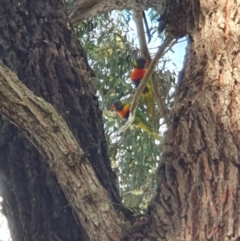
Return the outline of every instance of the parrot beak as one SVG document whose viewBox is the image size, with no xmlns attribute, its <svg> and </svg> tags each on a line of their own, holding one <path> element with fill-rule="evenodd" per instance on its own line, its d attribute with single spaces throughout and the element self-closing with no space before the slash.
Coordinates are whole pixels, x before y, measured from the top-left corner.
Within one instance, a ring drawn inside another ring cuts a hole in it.
<svg viewBox="0 0 240 241">
<path fill-rule="evenodd" d="M 147 65 L 149 64 L 147 60 L 145 62 L 145 66 L 149 66 Z"/>
<path fill-rule="evenodd" d="M 115 112 L 116 108 L 115 105 L 112 105 L 112 110 L 114 110 Z"/>
<path fill-rule="evenodd" d="M 135 61 L 134 60 L 133 65 L 136 69 L 137 65 L 137 62 Z"/>
</svg>

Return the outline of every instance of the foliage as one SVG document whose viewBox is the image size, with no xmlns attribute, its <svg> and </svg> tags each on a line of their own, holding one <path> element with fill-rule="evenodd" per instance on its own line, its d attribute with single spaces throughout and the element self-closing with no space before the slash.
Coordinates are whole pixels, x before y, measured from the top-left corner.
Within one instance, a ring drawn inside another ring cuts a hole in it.
<svg viewBox="0 0 240 241">
<path fill-rule="evenodd" d="M 79 38 L 87 53 L 91 66 L 96 74 L 95 83 L 96 88 L 102 110 L 106 136 L 109 147 L 109 155 L 112 165 L 118 176 L 120 189 L 125 205 L 134 208 L 146 208 L 155 188 L 155 174 L 160 158 L 159 143 L 146 133 L 136 128 L 131 128 L 122 134 L 117 134 L 117 131 L 123 123 L 111 109 L 111 103 L 117 99 L 123 99 L 130 102 L 135 90 L 131 84 L 129 78 L 133 60 L 140 55 L 140 51 L 137 45 L 137 37 L 134 28 L 135 26 L 133 21 L 131 12 L 127 11 L 121 12 L 113 12 L 107 15 L 98 16 L 88 21 L 83 22 L 76 30 Z M 157 74 L 159 78 L 159 90 L 167 106 L 170 107 L 172 103 L 172 93 L 175 86 L 175 78 L 174 73 L 167 71 L 166 64 L 168 60 L 162 59 L 156 69 Z M 157 36 L 157 14 L 151 10 L 149 13 L 151 26 L 150 31 L 152 35 L 152 41 L 159 42 L 162 36 Z M 156 113 L 155 120 L 152 124 L 157 130 L 163 130 L 166 128 L 161 114 L 156 105 Z M 145 106 L 141 103 L 140 108 L 145 112 Z M 157 48 L 153 48 L 150 54 L 154 54 Z M 161 131 L 160 135 L 163 135 Z"/>
</svg>

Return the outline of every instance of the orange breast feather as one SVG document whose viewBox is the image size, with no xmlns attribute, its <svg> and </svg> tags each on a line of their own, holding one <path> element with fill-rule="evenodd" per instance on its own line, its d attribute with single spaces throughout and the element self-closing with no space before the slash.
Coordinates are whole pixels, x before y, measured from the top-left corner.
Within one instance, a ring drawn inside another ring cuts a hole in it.
<svg viewBox="0 0 240 241">
<path fill-rule="evenodd" d="M 126 118 L 128 116 L 130 108 L 130 106 L 131 105 L 127 104 L 123 107 L 123 109 L 119 111 L 117 111 L 118 115 L 122 118 Z"/>
<path fill-rule="evenodd" d="M 131 73 L 131 78 L 133 81 L 137 81 L 142 79 L 145 74 L 146 74 L 147 70 L 146 68 L 142 69 L 134 68 L 132 72 Z"/>
</svg>

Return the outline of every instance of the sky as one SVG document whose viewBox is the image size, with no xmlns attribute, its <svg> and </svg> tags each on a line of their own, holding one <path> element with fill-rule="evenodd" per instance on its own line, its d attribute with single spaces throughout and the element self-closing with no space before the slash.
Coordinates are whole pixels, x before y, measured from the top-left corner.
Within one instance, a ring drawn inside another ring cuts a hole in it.
<svg viewBox="0 0 240 241">
<path fill-rule="evenodd" d="M 8 241 L 12 240 L 10 238 L 10 233 L 8 228 L 7 221 L 3 215 L 1 213 L 0 215 L 0 241 Z"/>
<path fill-rule="evenodd" d="M 184 58 L 185 54 L 186 44 L 187 46 L 187 41 L 186 39 L 182 39 L 178 41 L 180 42 L 174 45 L 173 50 L 175 52 L 168 51 L 170 52 L 166 53 L 166 56 L 170 59 L 176 64 L 174 65 L 170 63 L 168 66 L 169 69 L 178 71 L 179 72 L 182 68 Z"/>
</svg>

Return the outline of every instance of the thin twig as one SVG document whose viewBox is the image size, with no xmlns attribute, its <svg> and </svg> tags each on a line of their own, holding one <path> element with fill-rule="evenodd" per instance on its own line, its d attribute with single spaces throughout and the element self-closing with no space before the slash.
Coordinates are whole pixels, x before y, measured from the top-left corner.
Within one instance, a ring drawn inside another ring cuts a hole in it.
<svg viewBox="0 0 240 241">
<path fill-rule="evenodd" d="M 155 67 L 159 60 L 163 55 L 165 50 L 173 39 L 172 37 L 167 37 L 163 43 L 160 47 L 158 51 L 153 59 L 150 64 L 147 72 L 141 81 L 136 91 L 131 104 L 129 117 L 126 123 L 120 128 L 118 132 L 120 133 L 124 131 L 133 123 L 135 116 L 137 107 L 139 102 L 140 96 L 141 96 L 146 84 L 148 80 L 152 74 Z"/>
</svg>

